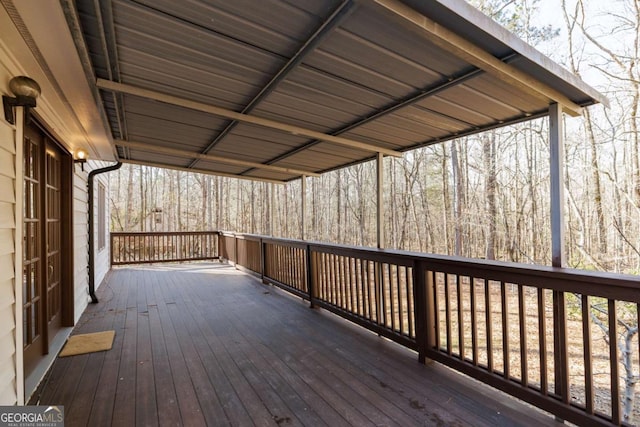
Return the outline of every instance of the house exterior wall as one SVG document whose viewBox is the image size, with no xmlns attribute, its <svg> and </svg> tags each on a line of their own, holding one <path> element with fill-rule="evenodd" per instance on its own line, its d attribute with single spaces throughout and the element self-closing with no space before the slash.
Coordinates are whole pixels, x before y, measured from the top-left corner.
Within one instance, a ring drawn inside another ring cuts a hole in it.
<svg viewBox="0 0 640 427">
<path fill-rule="evenodd" d="M 3 120 L 0 120 L 0 405 L 8 405 L 17 403 L 18 397 L 16 339 L 16 268 L 15 258 L 16 252 L 16 206 L 16 133 L 15 129 Z M 7 69 L 0 64 L 0 92 L 7 93 Z"/>
<path fill-rule="evenodd" d="M 88 91 L 82 84 L 82 70 L 69 34 L 59 30 L 65 28 L 63 15 L 58 2 L 17 3 L 0 0 L 0 95 L 11 95 L 8 84 L 12 77 L 24 74 L 35 79 L 43 87 L 34 114 L 66 150 L 72 152 L 79 147 L 88 148 L 92 153 L 109 151 L 102 142 L 96 146 L 96 140 L 100 127 L 96 112 L 90 109 L 94 104 Z M 51 344 L 49 356 L 45 357 L 32 375 L 25 379 L 22 356 L 23 329 L 22 324 L 22 238 L 23 132 L 22 109 L 18 107 L 15 127 L 4 120 L 4 112 L 0 112 L 0 405 L 24 404 L 40 382 L 71 330 L 67 327 Z M 79 165 L 74 165 L 72 182 L 73 194 L 72 220 L 73 234 L 73 317 L 76 322 L 90 301 L 88 293 L 88 218 L 87 179 L 90 171 L 113 163 L 88 161 L 83 172 Z M 96 250 L 96 287 L 100 284 L 109 268 L 109 240 L 103 250 Z M 105 176 L 96 176 L 96 182 L 109 183 Z M 57 45 L 55 50 L 46 49 L 46 43 Z M 24 17 L 23 25 L 15 24 Z"/>
<path fill-rule="evenodd" d="M 97 175 L 94 181 L 95 185 L 94 194 L 94 240 L 95 244 L 94 251 L 95 256 L 94 260 L 95 284 L 96 289 L 99 288 L 111 267 L 110 262 L 110 239 L 109 237 L 110 211 L 109 207 L 110 205 L 108 197 L 109 193 L 109 181 L 108 174 L 103 175 Z M 99 221 L 98 219 L 99 193 L 98 188 L 99 184 L 105 185 L 105 205 L 106 227 L 105 246 L 101 249 L 98 244 L 100 231 L 98 225 Z M 112 165 L 112 163 L 107 163 L 101 162 L 100 168 Z"/>
<path fill-rule="evenodd" d="M 81 171 L 80 166 L 75 167 L 73 186 L 73 193 L 74 252 L 75 300 L 74 318 L 77 322 L 90 300 L 88 292 L 88 253 L 89 248 L 88 241 L 88 194 L 87 187 L 88 173 L 93 170 L 105 167 L 111 164 L 106 162 L 95 162 L 89 161 L 85 168 L 85 172 Z M 108 238 L 105 246 L 101 251 L 97 244 L 99 231 L 97 226 L 98 222 L 98 186 L 100 182 L 108 188 L 108 180 L 105 175 L 97 175 L 94 181 L 94 243 L 94 260 L 95 286 L 97 290 L 110 268 L 110 242 Z M 106 208 L 107 220 L 109 217 L 108 202 Z"/>
</svg>

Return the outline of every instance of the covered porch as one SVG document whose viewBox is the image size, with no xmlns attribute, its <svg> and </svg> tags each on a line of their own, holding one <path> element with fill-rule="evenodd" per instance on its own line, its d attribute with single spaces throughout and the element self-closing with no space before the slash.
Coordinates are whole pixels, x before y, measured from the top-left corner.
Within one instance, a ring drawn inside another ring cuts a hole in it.
<svg viewBox="0 0 640 427">
<path fill-rule="evenodd" d="M 74 334 L 113 329 L 117 331 L 114 346 L 110 351 L 57 359 L 33 403 L 64 405 L 67 425 L 330 425 L 455 425 L 491 426 L 500 425 L 556 425 L 552 417 L 435 363 L 423 365 L 416 362 L 416 353 L 322 310 L 310 310 L 307 304 L 275 287 L 262 285 L 256 278 L 221 262 L 186 263 L 115 268 L 98 291 L 100 304 L 90 305 L 80 320 Z"/>
<path fill-rule="evenodd" d="M 102 303 L 88 307 L 74 333 L 116 328 L 116 346 L 110 352 L 59 359 L 33 402 L 64 404 L 69 425 L 138 424 L 340 424 L 363 425 L 552 424 L 553 419 L 505 396 L 504 391 L 566 420 L 585 425 L 624 425 L 621 408 L 625 403 L 620 360 L 629 354 L 617 349 L 619 306 L 635 308 L 640 304 L 638 278 L 565 270 L 563 171 L 563 114 L 579 115 L 583 109 L 606 98 L 462 1 L 362 0 L 291 2 L 197 2 L 197 9 L 172 1 L 50 2 L 51 14 L 21 2 L 7 2 L 17 28 L 30 29 L 28 40 L 41 47 L 38 59 L 48 64 L 46 80 L 60 82 L 55 89 L 73 110 L 84 136 L 73 147 L 86 148 L 92 158 L 274 183 L 301 181 L 303 240 L 307 178 L 361 162 L 376 161 L 377 250 L 270 237 L 213 233 L 209 244 L 197 243 L 193 253 L 186 237 L 176 235 L 177 246 L 153 233 L 125 235 L 126 241 L 112 241 L 111 251 L 126 249 L 135 262 L 223 258 L 323 310 L 314 310 L 223 265 L 115 269 L 97 290 L 90 269 L 88 291 Z M 549 174 L 553 268 L 515 264 L 385 250 L 384 157 L 401 157 L 406 151 L 512 124 L 549 116 Z M 589 304 L 597 299 L 606 318 L 608 346 L 594 343 L 597 326 L 590 316 Z M 490 385 L 491 390 L 436 364 L 420 365 L 429 358 Z M 60 61 L 61 45 L 73 60 Z M 94 268 L 94 249 L 89 247 L 89 268 Z M 328 311 L 365 328 L 360 329 Z M 97 235 L 91 227 L 90 244 Z"/>
<path fill-rule="evenodd" d="M 70 421 L 109 423 L 115 415 L 142 425 L 170 410 L 175 423 L 187 425 L 225 420 L 234 425 L 279 421 L 304 424 L 399 425 L 553 425 L 556 417 L 581 425 L 631 425 L 622 419 L 622 407 L 629 404 L 635 417 L 637 407 L 629 397 L 622 380 L 639 361 L 633 348 L 619 348 L 619 333 L 638 304 L 638 281 L 631 276 L 320 243 L 232 233 L 112 233 L 112 271 L 98 291 L 100 303 L 87 308 L 74 333 L 116 329 L 116 346 L 109 352 L 58 359 L 33 403 L 66 405 Z M 594 303 L 602 307 L 604 318 L 590 315 Z M 610 325 L 603 341 L 600 325 Z M 202 264 L 174 264 L 189 259 Z M 133 263 L 142 267 L 117 267 Z"/>
</svg>

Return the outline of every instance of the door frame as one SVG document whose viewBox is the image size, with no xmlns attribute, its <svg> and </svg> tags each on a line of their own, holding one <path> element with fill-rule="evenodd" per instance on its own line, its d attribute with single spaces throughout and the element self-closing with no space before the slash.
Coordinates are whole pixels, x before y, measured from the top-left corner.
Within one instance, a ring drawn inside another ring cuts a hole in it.
<svg viewBox="0 0 640 427">
<path fill-rule="evenodd" d="M 42 143 L 38 150 L 41 163 L 39 172 L 40 176 L 40 207 L 39 218 L 41 259 L 46 260 L 46 241 L 47 237 L 46 214 L 46 167 L 45 163 L 47 150 L 56 150 L 60 156 L 60 249 L 61 253 L 60 262 L 60 277 L 61 295 L 60 328 L 74 326 L 74 291 L 73 212 L 73 158 L 70 152 L 58 141 L 41 121 L 33 119 L 28 123 L 24 123 L 25 132 L 23 132 L 21 144 L 24 144 L 26 136 L 26 128 L 32 128 L 34 132 L 38 132 L 42 138 Z M 46 262 L 42 262 L 41 278 L 42 310 L 40 324 L 42 335 L 42 354 L 28 372 L 24 366 L 23 376 L 24 380 L 39 369 L 40 364 L 45 360 L 51 349 L 56 336 L 49 336 L 48 318 L 47 314 L 48 306 L 45 274 Z M 24 238 L 25 229 L 24 224 L 24 216 L 22 216 L 22 238 Z M 24 191 L 24 170 L 21 182 L 21 191 Z M 20 349 L 24 352 L 24 343 L 22 339 Z M 23 163 L 27 154 L 23 152 Z M 57 335 L 62 329 L 56 331 Z M 25 275 L 23 270 L 20 275 Z M 23 283 L 23 278 L 19 283 Z"/>
</svg>

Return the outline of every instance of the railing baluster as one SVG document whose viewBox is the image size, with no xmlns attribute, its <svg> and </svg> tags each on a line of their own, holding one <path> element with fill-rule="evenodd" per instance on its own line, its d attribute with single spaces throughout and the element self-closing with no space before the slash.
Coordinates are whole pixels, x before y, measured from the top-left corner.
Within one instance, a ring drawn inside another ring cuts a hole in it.
<svg viewBox="0 0 640 427">
<path fill-rule="evenodd" d="M 449 273 L 444 273 L 444 283 L 445 305 L 445 314 L 446 336 L 446 346 L 447 352 L 450 356 L 452 355 L 451 330 L 452 329 L 451 322 L 450 292 L 449 285 Z"/>
<path fill-rule="evenodd" d="M 367 318 L 372 321 L 374 320 L 372 308 L 371 293 L 370 282 L 369 282 L 367 266 L 369 261 L 363 260 L 360 261 L 361 276 L 363 284 L 364 289 L 366 289 Z"/>
<path fill-rule="evenodd" d="M 336 255 L 336 264 L 337 282 L 337 286 L 340 298 L 339 299 L 339 306 L 343 308 L 343 309 L 347 309 L 347 305 L 346 285 L 344 279 L 343 281 L 344 275 L 344 257 Z"/>
<path fill-rule="evenodd" d="M 484 284 L 485 296 L 485 303 L 486 335 L 487 359 L 487 367 L 489 372 L 494 372 L 493 363 L 493 332 L 493 323 L 491 309 L 491 299 L 490 284 L 489 280 L 483 279 Z"/>
<path fill-rule="evenodd" d="M 619 425 L 621 420 L 620 409 L 620 394 L 619 371 L 619 361 L 617 343 L 618 343 L 616 301 L 609 298 L 608 303 L 608 320 L 609 328 L 608 335 L 610 354 L 610 367 L 611 387 L 610 391 L 611 395 L 611 412 L 612 422 L 617 425 Z"/>
<path fill-rule="evenodd" d="M 388 290 L 389 297 L 388 300 L 389 308 L 387 309 L 390 313 L 391 329 L 395 331 L 397 330 L 396 319 L 395 301 L 396 297 L 394 294 L 394 290 L 393 275 L 392 266 L 389 264 L 384 264 L 383 275 L 383 283 L 386 283 Z M 385 293 L 386 296 L 386 290 Z"/>
<path fill-rule="evenodd" d="M 404 311 L 402 302 L 403 298 L 402 297 L 403 295 L 401 291 L 401 267 L 394 264 L 394 270 L 396 274 L 396 285 L 397 291 L 396 296 L 396 300 L 393 305 L 396 305 L 396 312 L 397 312 L 399 332 L 406 335 L 406 330 L 404 327 Z"/>
<path fill-rule="evenodd" d="M 341 306 L 342 302 L 342 294 L 340 290 L 339 275 L 339 260 L 337 255 L 333 254 L 331 255 L 332 265 L 332 278 L 333 276 L 332 285 L 332 289 L 334 295 L 332 301 L 335 305 Z"/>
<path fill-rule="evenodd" d="M 365 317 L 364 302 L 364 288 L 362 285 L 361 278 L 359 274 L 359 259 L 354 257 L 353 260 L 353 279 L 354 281 L 357 311 L 358 315 Z"/>
<path fill-rule="evenodd" d="M 310 245 L 307 245 L 305 250 L 306 266 L 306 288 L 305 290 L 309 297 L 310 307 L 314 309 L 314 301 L 316 297 L 314 278 L 313 257 Z"/>
<path fill-rule="evenodd" d="M 404 274 L 406 290 L 407 302 L 406 309 L 406 313 L 408 321 L 408 332 L 410 337 L 416 338 L 416 328 L 415 321 L 416 323 L 415 304 L 415 295 L 413 291 L 415 286 L 413 279 L 413 267 L 408 267 L 404 266 Z"/>
<path fill-rule="evenodd" d="M 347 257 L 347 273 L 346 277 L 349 284 L 349 302 L 351 305 L 350 310 L 358 315 L 358 305 L 356 297 L 358 291 L 354 289 L 355 284 L 353 278 L 353 261 L 354 261 L 353 257 Z"/>
<path fill-rule="evenodd" d="M 585 405 L 587 413 L 592 414 L 594 413 L 594 396 L 593 379 L 592 350 L 591 346 L 592 342 L 591 331 L 590 300 L 587 295 L 581 295 L 582 326 L 583 340 L 583 351 L 584 363 L 585 381 L 584 385 L 585 389 Z"/>
<path fill-rule="evenodd" d="M 464 320 L 463 303 L 462 294 L 461 279 L 460 275 L 456 275 L 456 286 L 457 302 L 458 324 L 459 353 L 460 359 L 465 361 L 465 348 L 464 325 Z"/>
<path fill-rule="evenodd" d="M 539 345 L 538 353 L 540 357 L 540 391 L 545 397 L 549 392 L 549 383 L 547 375 L 548 370 L 547 361 L 547 314 L 546 309 L 547 299 L 544 293 L 544 289 L 538 289 L 538 347 Z"/>
<path fill-rule="evenodd" d="M 503 374 L 505 379 L 510 379 L 510 351 L 509 328 L 509 308 L 507 302 L 508 295 L 505 282 L 501 281 L 500 284 L 501 300 L 502 322 L 502 341 L 503 363 Z"/>
<path fill-rule="evenodd" d="M 567 333 L 566 328 L 566 300 L 563 292 L 553 291 L 554 315 L 554 362 L 555 392 L 565 404 L 569 404 L 569 384 L 566 338 Z"/>
<path fill-rule="evenodd" d="M 526 303 L 523 285 L 518 285 L 518 307 L 519 315 L 520 337 L 520 348 L 521 370 L 521 384 L 524 386 L 528 386 L 528 363 L 527 340 L 527 328 Z"/>
<path fill-rule="evenodd" d="M 427 337 L 428 346 L 439 352 L 441 351 L 440 327 L 440 310 L 438 296 L 437 274 L 435 270 L 428 272 L 427 281 L 426 283 L 428 296 L 427 319 L 428 323 L 426 328 L 427 332 Z"/>
<path fill-rule="evenodd" d="M 370 260 L 367 264 L 367 275 L 370 285 L 370 291 L 372 295 L 372 301 L 375 314 L 375 320 L 377 324 L 381 324 L 381 320 L 382 314 L 380 309 L 381 307 L 379 287 L 379 278 L 377 264 Z"/>
<path fill-rule="evenodd" d="M 478 333 L 477 324 L 477 312 L 476 297 L 475 282 L 475 278 L 469 275 L 470 297 L 470 304 L 471 326 L 472 352 L 472 361 L 475 366 L 478 366 L 478 341 L 477 337 Z"/>
</svg>

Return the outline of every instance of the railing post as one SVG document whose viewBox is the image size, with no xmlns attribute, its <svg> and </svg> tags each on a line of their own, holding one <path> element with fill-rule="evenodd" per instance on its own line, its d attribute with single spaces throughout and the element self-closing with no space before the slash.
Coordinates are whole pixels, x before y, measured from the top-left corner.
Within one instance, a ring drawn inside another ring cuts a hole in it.
<svg viewBox="0 0 640 427">
<path fill-rule="evenodd" d="M 309 297 L 310 308 L 314 308 L 314 300 L 316 296 L 316 285 L 313 279 L 313 263 L 311 251 L 311 247 L 308 243 L 306 246 L 306 273 L 307 289 Z"/>
<path fill-rule="evenodd" d="M 219 262 L 222 262 L 221 240 L 221 235 L 219 231 L 215 232 L 214 233 L 214 237 L 213 241 L 214 247 L 214 253 L 216 257 L 217 257 Z"/>
<path fill-rule="evenodd" d="M 235 268 L 238 269 L 238 239 L 236 234 L 234 233 L 233 232 L 234 250 L 234 260 L 233 260 Z"/>
<path fill-rule="evenodd" d="M 553 291 L 553 309 L 554 331 L 554 382 L 555 392 L 565 404 L 569 404 L 569 383 L 568 368 L 567 345 L 566 310 L 566 301 L 564 292 Z"/>
<path fill-rule="evenodd" d="M 259 239 L 260 253 L 260 269 L 261 279 L 262 283 L 265 283 L 265 273 L 266 259 L 266 255 L 265 244 L 262 238 Z"/>
<path fill-rule="evenodd" d="M 378 261 L 374 261 L 374 280 L 376 296 L 376 302 L 377 320 L 379 325 L 383 325 L 386 321 L 386 313 L 383 313 L 385 307 L 383 302 L 384 296 L 383 288 L 383 284 L 382 263 Z"/>
<path fill-rule="evenodd" d="M 427 285 L 425 279 L 425 266 L 423 262 L 419 261 L 414 261 L 413 270 L 413 293 L 415 303 L 414 305 L 415 327 L 416 341 L 418 348 L 418 359 L 419 363 L 425 364 L 426 360 L 427 342 L 427 318 L 428 314 Z"/>
<path fill-rule="evenodd" d="M 425 341 L 427 350 L 437 350 L 440 344 L 437 342 L 437 338 L 436 328 L 438 328 L 436 312 L 437 308 L 436 299 L 436 291 L 435 274 L 427 268 L 426 263 L 423 263 L 423 267 L 421 268 L 423 279 L 425 282 L 425 330 Z"/>
</svg>

